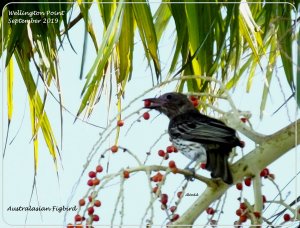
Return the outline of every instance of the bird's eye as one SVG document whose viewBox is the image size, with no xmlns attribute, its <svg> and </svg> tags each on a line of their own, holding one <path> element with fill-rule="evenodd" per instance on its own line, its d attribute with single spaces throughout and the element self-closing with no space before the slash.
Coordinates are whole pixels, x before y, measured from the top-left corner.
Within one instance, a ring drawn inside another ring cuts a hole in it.
<svg viewBox="0 0 300 228">
<path fill-rule="evenodd" d="M 172 99 L 172 95 L 168 95 L 165 97 L 169 100 Z"/>
</svg>

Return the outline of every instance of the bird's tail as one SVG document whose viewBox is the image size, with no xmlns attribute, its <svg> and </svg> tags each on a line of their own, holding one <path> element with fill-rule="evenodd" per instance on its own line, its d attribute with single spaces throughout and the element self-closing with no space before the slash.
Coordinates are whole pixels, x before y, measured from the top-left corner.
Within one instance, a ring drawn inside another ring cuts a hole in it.
<svg viewBox="0 0 300 228">
<path fill-rule="evenodd" d="M 230 185 L 233 183 L 233 180 L 231 172 L 229 168 L 228 159 L 228 155 L 223 153 L 221 153 L 218 151 L 210 151 L 210 153 L 207 153 L 207 158 L 206 169 L 212 172 L 211 173 L 212 178 L 220 178 L 226 183 Z"/>
</svg>

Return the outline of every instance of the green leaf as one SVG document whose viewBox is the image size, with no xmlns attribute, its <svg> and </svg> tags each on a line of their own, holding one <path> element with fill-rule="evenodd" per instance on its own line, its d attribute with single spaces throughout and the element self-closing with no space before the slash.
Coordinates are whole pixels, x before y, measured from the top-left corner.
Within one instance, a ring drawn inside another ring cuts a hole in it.
<svg viewBox="0 0 300 228">
<path fill-rule="evenodd" d="M 194 4 L 189 4 L 188 2 L 185 6 L 185 10 L 187 21 L 188 33 L 189 35 L 190 53 L 193 56 L 200 47 L 201 43 L 200 36 L 200 32 L 204 34 L 204 31 L 199 29 L 202 27 L 203 29 L 203 26 L 201 26 L 201 20 L 199 20 L 199 18 L 198 5 Z M 201 66 L 197 60 L 198 59 L 194 59 L 193 58 L 192 63 L 194 74 L 198 75 L 202 75 L 204 72 L 201 68 Z M 199 56 L 203 61 L 203 58 L 200 52 Z"/>
<path fill-rule="evenodd" d="M 132 69 L 133 52 L 134 44 L 134 21 L 133 17 L 132 6 L 128 4 L 127 4 L 124 9 L 124 15 L 123 22 L 119 39 L 116 50 L 118 62 L 115 66 L 116 70 L 117 78 L 117 82 L 122 84 L 123 88 L 121 89 L 124 90 L 125 85 L 129 76 L 130 76 Z"/>
<path fill-rule="evenodd" d="M 13 91 L 14 73 L 14 68 L 13 59 L 10 59 L 9 63 L 7 67 L 7 98 L 8 116 L 8 122 L 10 122 L 12 118 L 13 110 Z"/>
<path fill-rule="evenodd" d="M 189 39 L 185 39 L 188 36 L 187 30 L 186 19 L 185 11 L 182 10 L 182 6 L 178 4 L 170 4 L 169 6 L 171 10 L 172 15 L 175 22 L 177 36 L 175 52 L 174 51 L 173 57 L 169 71 L 169 75 L 174 72 L 175 69 L 177 64 L 180 53 L 182 52 L 182 65 L 184 65 L 186 60 L 186 55 L 188 50 L 183 47 L 184 43 L 185 40 L 187 41 Z"/>
<path fill-rule="evenodd" d="M 164 31 L 165 31 L 171 17 L 171 12 L 167 3 L 168 1 L 164 1 L 158 8 L 154 15 L 154 19 L 155 21 L 154 25 L 157 38 L 158 43 L 160 39 Z"/>
<path fill-rule="evenodd" d="M 113 43 L 111 42 L 116 40 L 117 34 L 118 36 L 117 31 L 120 30 L 119 20 L 120 20 L 121 11 L 124 6 L 122 3 L 124 1 L 120 1 L 117 8 L 113 18 L 110 22 L 107 30 L 106 31 L 104 36 L 100 47 L 98 51 L 97 56 L 93 64 L 86 77 L 87 79 L 81 94 L 84 94 L 88 86 L 92 76 L 99 64 L 104 58 L 104 54 L 107 58 L 107 53 L 111 53 L 112 52 L 112 48 L 108 48 L 107 46 L 112 47 Z"/>
<path fill-rule="evenodd" d="M 33 133 L 36 132 L 37 132 L 37 125 L 35 111 L 33 100 L 28 97 L 29 99 L 30 114 L 31 124 L 33 135 L 33 139 L 34 157 L 34 170 L 35 174 L 37 173 L 38 165 L 38 142 L 39 144 L 38 138 L 38 134 Z"/>
<path fill-rule="evenodd" d="M 277 32 L 278 43 L 281 57 L 286 77 L 287 80 L 293 92 L 294 90 L 293 72 L 292 49 L 292 31 L 293 33 L 292 23 L 290 19 L 291 17 L 291 12 L 288 6 L 280 5 L 278 6 L 280 14 L 280 16 L 281 20 L 279 20 L 279 24 Z"/>
<path fill-rule="evenodd" d="M 264 85 L 262 98 L 260 108 L 260 118 L 264 117 L 263 116 L 263 112 L 265 109 L 267 100 L 269 93 L 269 89 L 273 73 L 274 68 L 276 64 L 276 60 L 278 55 L 276 43 L 276 41 L 274 37 L 271 42 L 270 52 L 269 56 L 268 65 L 265 78 L 265 82 Z"/>
<path fill-rule="evenodd" d="M 160 76 L 161 72 L 161 68 L 158 53 L 158 43 L 152 16 L 151 14 L 150 7 L 146 0 L 138 0 L 131 6 L 133 6 L 133 10 L 135 19 L 143 45 L 145 50 L 146 56 L 148 60 L 149 66 L 150 64 L 150 58 L 153 62 L 153 64 L 155 69 L 157 80 Z"/>
<path fill-rule="evenodd" d="M 20 54 L 20 52 L 17 48 L 15 55 L 20 70 L 26 87 L 28 92 L 30 102 L 31 114 L 32 122 L 32 135 L 34 143 L 34 157 L 36 158 L 38 157 L 37 142 L 38 144 L 37 137 L 39 128 L 41 128 L 45 141 L 50 153 L 53 158 L 56 169 L 57 167 L 57 158 L 56 153 L 60 154 L 59 153 L 57 144 L 50 123 L 46 114 L 43 109 L 44 105 L 37 90 L 36 86 L 31 74 L 29 67 L 29 60 Z M 35 167 L 37 167 L 37 159 L 35 162 Z"/>
<path fill-rule="evenodd" d="M 123 22 L 123 16 L 122 11 L 125 5 L 123 1 L 120 1 L 113 17 L 104 36 L 100 47 L 98 51 L 97 56 L 92 66 L 87 75 L 87 79 L 82 92 L 83 98 L 76 116 L 78 117 L 86 107 L 89 104 L 89 114 L 93 107 L 94 107 L 94 103 L 97 89 L 99 85 L 100 81 L 104 75 L 104 69 L 113 51 L 114 46 L 119 38 Z M 93 75 L 96 69 L 96 73 L 93 77 Z M 97 86 L 94 89 L 93 86 Z"/>
</svg>

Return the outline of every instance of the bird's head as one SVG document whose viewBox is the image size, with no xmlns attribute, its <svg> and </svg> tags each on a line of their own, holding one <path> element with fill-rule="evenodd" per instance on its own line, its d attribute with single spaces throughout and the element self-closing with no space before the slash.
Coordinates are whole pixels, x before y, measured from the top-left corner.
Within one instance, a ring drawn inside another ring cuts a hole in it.
<svg viewBox="0 0 300 228">
<path fill-rule="evenodd" d="M 170 118 L 172 118 L 177 115 L 184 113 L 188 111 L 195 110 L 195 108 L 186 95 L 180 93 L 172 92 L 170 93 L 166 93 L 156 98 L 148 98 L 143 101 L 147 100 L 151 103 L 145 108 L 154 109 L 165 114 L 166 115 Z"/>
</svg>

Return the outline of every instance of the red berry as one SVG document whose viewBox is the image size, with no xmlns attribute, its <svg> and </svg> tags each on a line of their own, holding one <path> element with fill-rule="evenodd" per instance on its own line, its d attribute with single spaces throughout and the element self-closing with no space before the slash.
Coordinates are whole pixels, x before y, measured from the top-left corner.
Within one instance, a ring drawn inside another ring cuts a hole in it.
<svg viewBox="0 0 300 228">
<path fill-rule="evenodd" d="M 192 101 L 198 100 L 199 99 L 195 96 L 192 95 L 188 98 Z"/>
<path fill-rule="evenodd" d="M 166 151 L 168 153 L 172 153 L 173 151 L 172 146 L 167 146 Z"/>
<path fill-rule="evenodd" d="M 263 177 L 267 177 L 269 174 L 269 169 L 267 168 L 265 168 L 260 172 L 260 176 Z"/>
<path fill-rule="evenodd" d="M 236 215 L 239 216 L 241 216 L 243 214 L 243 210 L 241 209 L 237 209 L 236 211 Z"/>
<path fill-rule="evenodd" d="M 253 213 L 256 218 L 260 218 L 261 217 L 261 213 L 257 211 L 254 211 Z"/>
<path fill-rule="evenodd" d="M 153 187 L 152 192 L 155 193 L 157 192 L 158 188 L 158 186 L 154 186 L 156 187 Z"/>
<path fill-rule="evenodd" d="M 171 220 L 173 222 L 177 220 L 178 220 L 179 216 L 180 218 L 179 214 L 174 214 Z"/>
<path fill-rule="evenodd" d="M 161 182 L 164 176 L 159 172 L 157 174 L 152 177 L 151 176 L 151 181 L 157 182 Z"/>
<path fill-rule="evenodd" d="M 91 179 L 89 179 L 87 183 L 88 186 L 93 186 L 93 180 Z"/>
<path fill-rule="evenodd" d="M 177 150 L 172 144 L 170 147 L 169 145 L 166 149 L 167 153 L 171 153 L 176 151 Z"/>
<path fill-rule="evenodd" d="M 178 192 L 177 191 L 177 196 L 178 198 L 182 198 L 183 193 L 182 192 L 182 191 Z"/>
<path fill-rule="evenodd" d="M 159 156 L 161 157 L 165 157 L 166 154 L 163 150 L 159 150 L 158 153 Z"/>
<path fill-rule="evenodd" d="M 130 175 L 129 171 L 128 170 L 124 170 L 123 173 L 123 177 L 126 179 L 128 179 Z"/>
<path fill-rule="evenodd" d="M 103 171 L 103 167 L 100 165 L 99 164 L 96 168 L 96 172 L 101 173 Z"/>
<path fill-rule="evenodd" d="M 85 200 L 84 199 L 80 199 L 79 201 L 79 205 L 82 206 L 86 205 L 85 204 Z"/>
<path fill-rule="evenodd" d="M 176 210 L 178 208 L 175 206 L 171 206 L 170 209 L 170 210 L 173 214 Z"/>
<path fill-rule="evenodd" d="M 94 203 L 95 208 L 96 207 L 100 207 L 101 205 L 101 201 L 99 200 L 95 200 Z"/>
<path fill-rule="evenodd" d="M 157 179 L 157 182 L 161 182 L 163 178 L 163 175 L 159 172 L 155 175 Z"/>
<path fill-rule="evenodd" d="M 247 205 L 245 203 L 241 203 L 240 205 L 240 209 L 244 210 L 247 209 Z"/>
<path fill-rule="evenodd" d="M 151 103 L 151 101 L 149 100 L 144 100 L 144 107 L 150 107 Z"/>
<path fill-rule="evenodd" d="M 147 120 L 151 117 L 150 116 L 149 112 L 145 112 L 143 115 L 143 117 L 146 121 Z"/>
<path fill-rule="evenodd" d="M 266 196 L 264 195 L 262 195 L 262 200 L 264 204 L 267 200 L 266 201 Z"/>
<path fill-rule="evenodd" d="M 88 196 L 89 203 L 90 202 L 94 201 L 93 200 L 93 197 L 92 196 Z"/>
<path fill-rule="evenodd" d="M 247 118 L 243 117 L 239 119 L 244 123 L 245 123 L 249 120 Z"/>
<path fill-rule="evenodd" d="M 251 178 L 249 177 L 245 179 L 244 182 L 246 186 L 251 186 Z"/>
<path fill-rule="evenodd" d="M 94 178 L 96 179 L 93 179 L 93 185 L 95 186 L 100 184 L 100 180 L 98 178 Z"/>
<path fill-rule="evenodd" d="M 116 153 L 118 150 L 118 146 L 115 145 L 111 147 L 111 151 L 114 153 Z"/>
<path fill-rule="evenodd" d="M 193 100 L 195 101 L 192 101 L 193 106 L 196 107 L 199 105 L 199 101 L 197 100 Z"/>
<path fill-rule="evenodd" d="M 89 207 L 87 210 L 89 215 L 92 215 L 94 212 L 94 208 L 93 207 Z"/>
<path fill-rule="evenodd" d="M 207 214 L 212 215 L 216 212 L 215 211 L 213 208 L 209 207 L 206 209 Z"/>
<path fill-rule="evenodd" d="M 99 221 L 99 219 L 100 219 L 98 215 L 94 214 L 93 217 L 93 221 Z"/>
<path fill-rule="evenodd" d="M 83 225 L 81 224 L 77 224 L 76 223 L 75 228 L 83 228 Z"/>
<path fill-rule="evenodd" d="M 122 127 L 124 125 L 124 121 L 122 120 L 118 120 L 117 122 L 117 126 Z"/>
<path fill-rule="evenodd" d="M 243 188 L 243 184 L 242 183 L 238 183 L 237 182 L 236 187 L 238 190 L 242 190 Z"/>
<path fill-rule="evenodd" d="M 90 171 L 89 174 L 88 174 L 90 178 L 92 178 L 96 177 L 96 173 L 94 171 Z"/>
<path fill-rule="evenodd" d="M 166 205 L 168 201 L 168 195 L 166 194 L 161 194 L 160 200 L 162 204 Z"/>
<path fill-rule="evenodd" d="M 291 220 L 291 216 L 288 214 L 284 214 L 284 216 L 283 217 L 285 222 L 290 221 Z"/>
<path fill-rule="evenodd" d="M 82 221 L 82 217 L 78 214 L 77 215 L 76 214 L 74 218 L 76 222 L 78 222 Z"/>
<path fill-rule="evenodd" d="M 205 169 L 206 169 L 206 163 L 201 163 L 200 166 L 200 168 Z"/>
<path fill-rule="evenodd" d="M 169 168 L 172 168 L 170 169 L 175 168 L 176 168 L 176 164 L 175 161 L 171 160 L 170 162 L 169 160 Z"/>
<path fill-rule="evenodd" d="M 246 215 L 242 215 L 239 217 L 239 221 L 243 223 L 247 221 L 247 216 Z"/>
<path fill-rule="evenodd" d="M 70 223 L 67 225 L 67 228 L 74 228 L 74 225 Z"/>
</svg>

